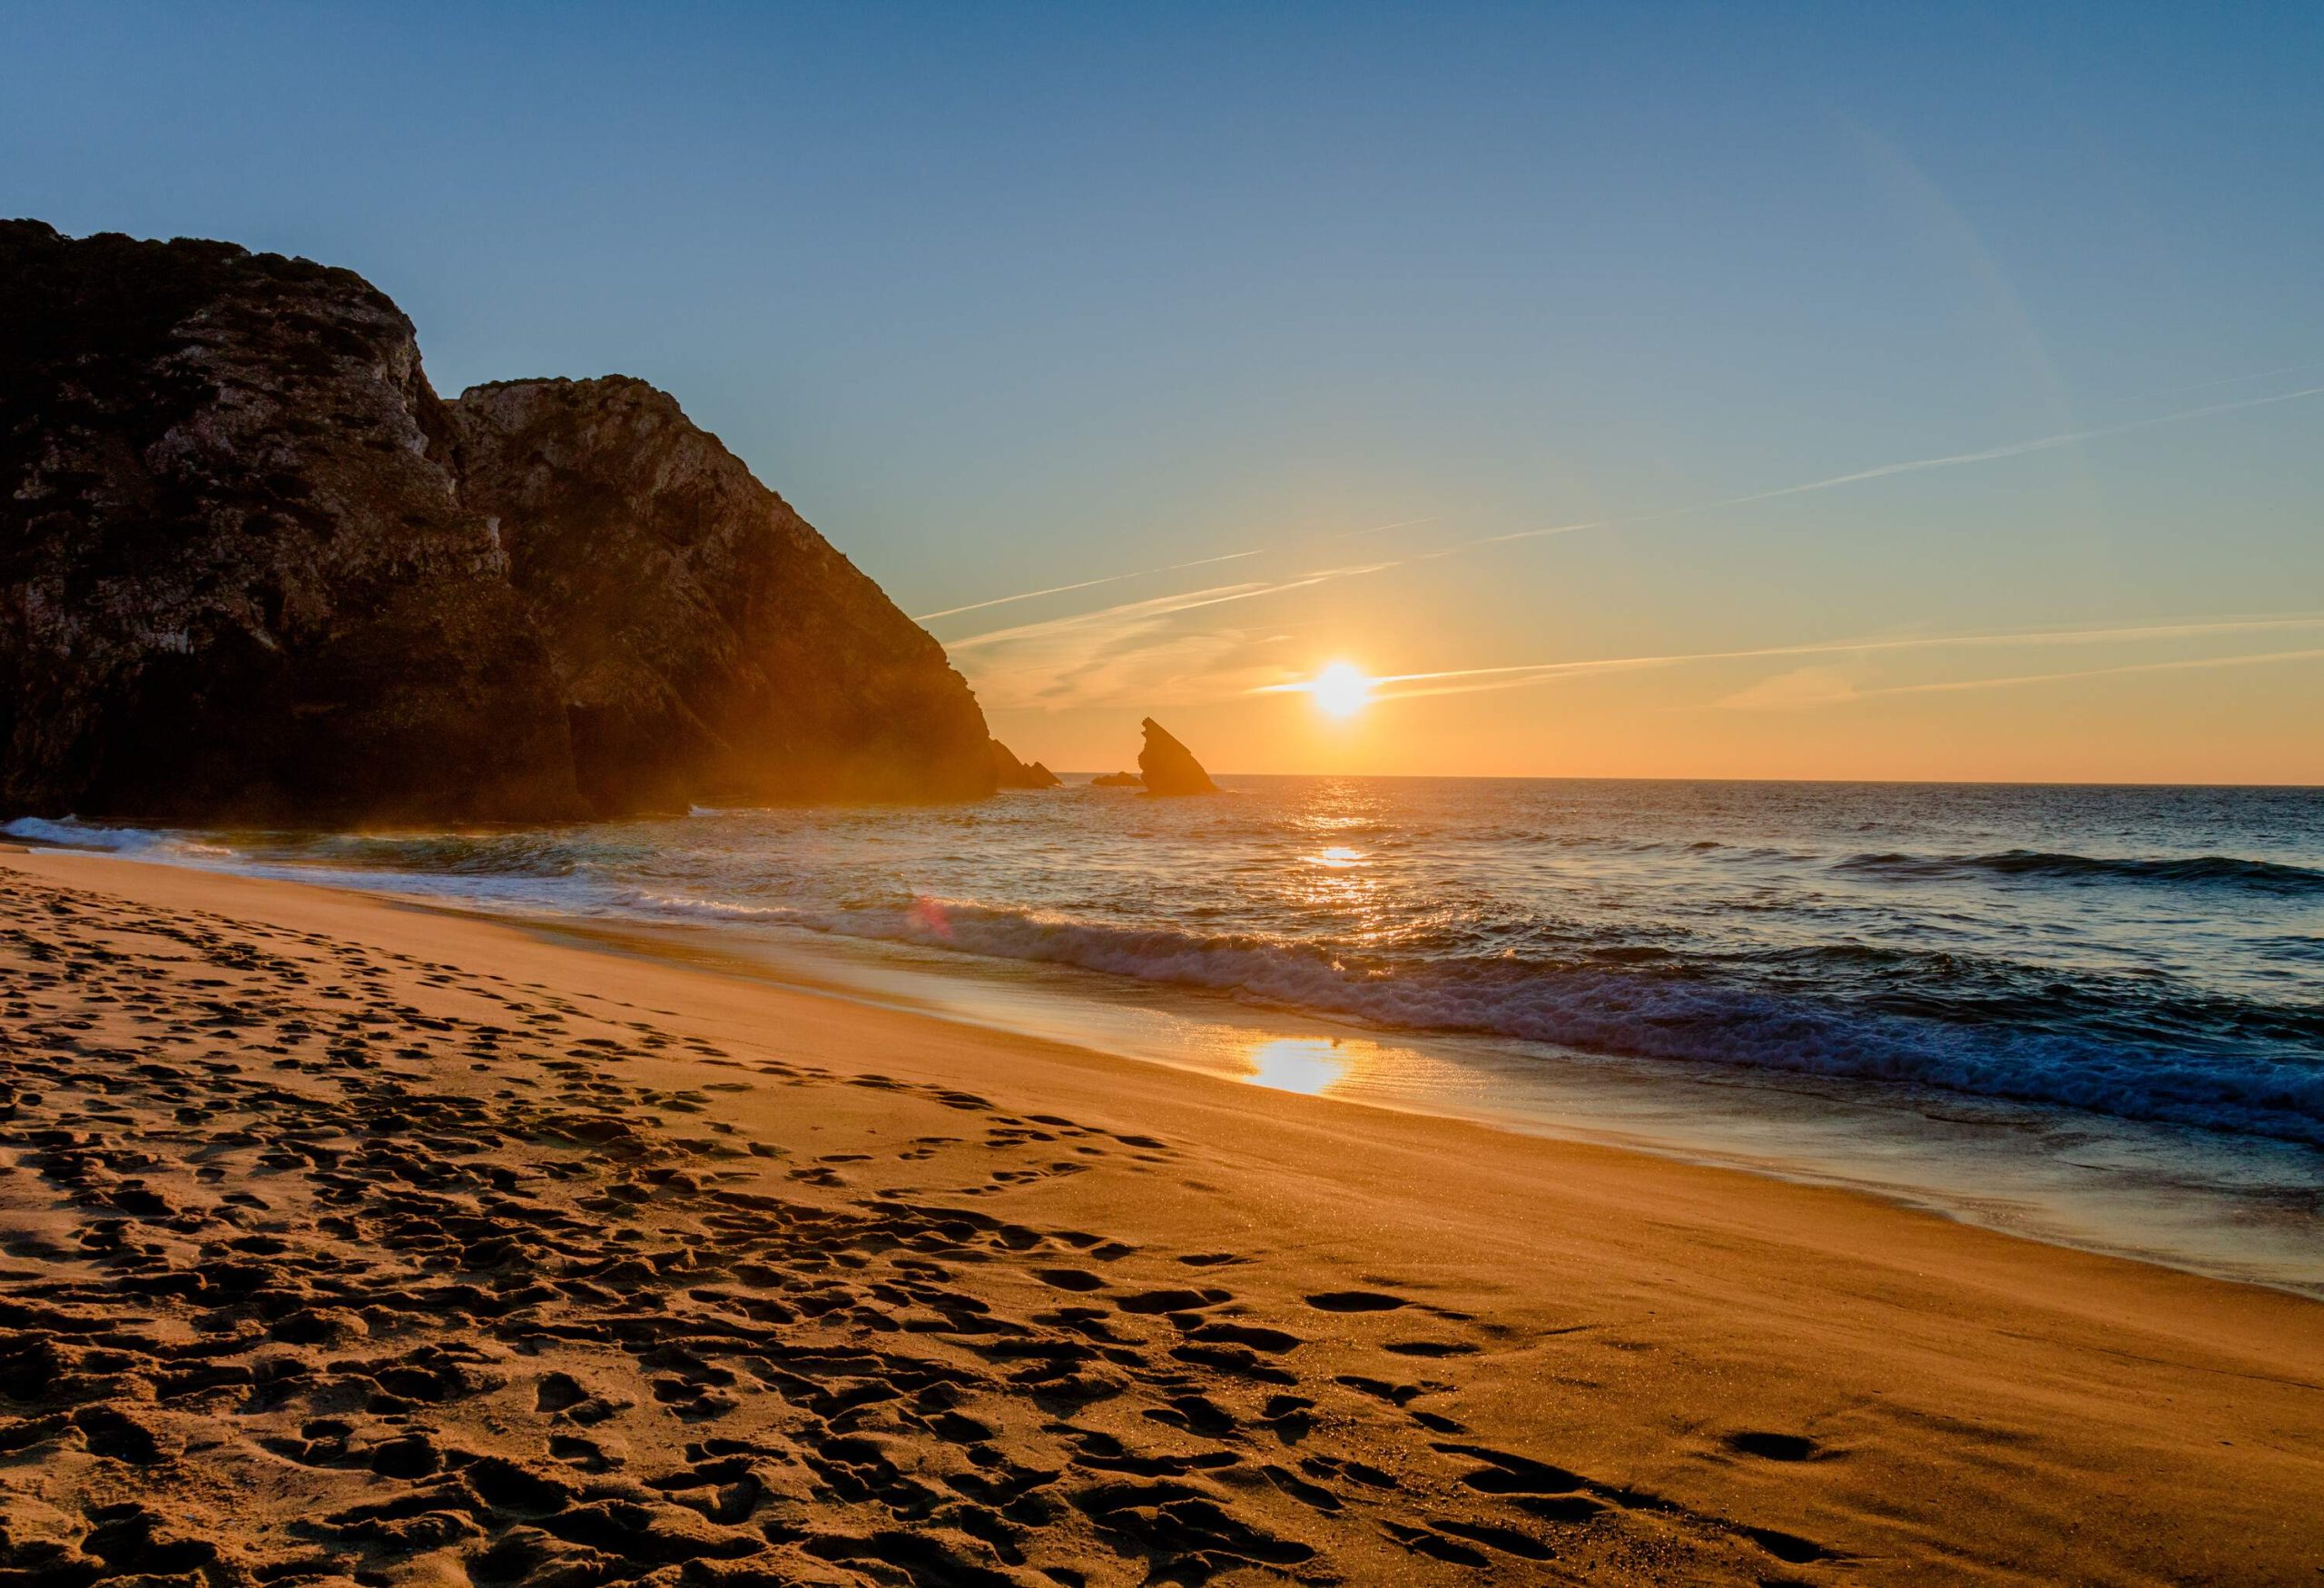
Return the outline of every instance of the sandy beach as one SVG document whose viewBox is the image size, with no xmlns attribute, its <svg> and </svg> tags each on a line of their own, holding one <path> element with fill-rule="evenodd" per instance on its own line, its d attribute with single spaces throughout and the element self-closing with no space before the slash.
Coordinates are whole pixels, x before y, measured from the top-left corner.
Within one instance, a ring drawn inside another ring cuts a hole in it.
<svg viewBox="0 0 2324 1588">
<path fill-rule="evenodd" d="M 1285 1094 L 782 988 L 639 952 L 590 951 L 506 923 L 318 889 L 40 851 L 0 855 L 0 1053 L 9 1090 L 0 1159 L 0 1541 L 10 1582 L 628 1583 L 2315 1582 L 2324 1566 L 2324 1309 L 2297 1297 L 2008 1238 L 1846 1192 Z"/>
</svg>

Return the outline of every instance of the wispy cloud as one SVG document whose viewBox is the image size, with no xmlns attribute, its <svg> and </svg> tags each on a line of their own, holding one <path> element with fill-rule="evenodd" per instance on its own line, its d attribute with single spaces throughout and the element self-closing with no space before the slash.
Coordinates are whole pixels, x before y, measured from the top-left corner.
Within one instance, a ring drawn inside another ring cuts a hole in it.
<svg viewBox="0 0 2324 1588">
<path fill-rule="evenodd" d="M 948 651 L 969 650 L 1054 635 L 1081 633 L 1141 626 L 1149 620 L 1187 611 L 1303 588 L 1336 579 L 1393 567 L 1398 564 L 1388 562 L 1317 571 L 1281 580 L 1247 582 L 1176 593 L 1046 620 L 992 630 L 947 642 Z"/>
<path fill-rule="evenodd" d="M 1133 579 L 1262 556 L 1283 547 L 1261 547 L 1240 551 L 1025 591 L 916 615 L 912 620 L 921 623 L 1042 597 L 1088 589 Z M 1433 516 L 1403 519 L 1333 533 L 1328 538 L 1348 538 L 1420 526 L 1440 521 Z"/>
<path fill-rule="evenodd" d="M 1578 675 L 1763 659 L 1961 648 L 2028 647 L 2153 642 L 2324 626 L 2324 612 L 2030 631 L 1990 631 L 1965 634 L 1826 641 L 1714 651 L 1574 659 L 1383 676 L 1374 680 L 1377 699 L 1409 698 L 1516 687 Z M 1251 694 L 1297 692 L 1308 686 L 1305 679 L 1263 684 Z"/>
<path fill-rule="evenodd" d="M 1079 705 L 1170 689 L 1219 694 L 1299 688 L 1302 685 L 1262 666 L 1253 636 L 1231 627 L 1190 634 L 1179 627 L 1185 615 L 1526 539 L 1681 518 L 1892 478 L 2033 455 L 2100 439 L 2324 396 L 2324 384 L 2025 439 L 1987 449 L 1903 460 L 1678 508 L 1575 521 L 1483 537 L 1385 561 L 1196 588 L 948 640 L 990 705 Z M 1514 687 L 1576 674 L 1763 658 L 1976 646 L 2033 646 L 2153 640 L 2316 624 L 2319 618 L 2305 616 L 2015 634 L 1986 634 L 1824 642 L 1728 651 L 1544 662 L 1393 676 L 1379 682 L 1383 697 L 1400 698 Z M 1162 573 L 1256 557 L 1272 548 L 1264 547 L 996 597 L 922 615 L 927 621 Z M 1438 521 L 1421 517 L 1342 533 L 1352 538 Z"/>
<path fill-rule="evenodd" d="M 1117 582 L 1259 556 L 1267 548 L 1254 549 L 1109 576 L 1009 595 L 918 615 L 911 620 L 919 623 L 1059 594 L 1091 588 Z"/>
<path fill-rule="evenodd" d="M 1263 598 L 1399 566 L 1387 561 L 1315 570 L 1276 580 L 1242 582 L 1118 604 L 1099 610 L 992 630 L 949 643 L 949 651 L 964 656 L 972 684 L 989 707 L 1084 705 L 1131 698 L 1160 702 L 1186 698 L 1190 689 L 1208 697 L 1237 694 L 1267 674 L 1256 662 L 1257 648 L 1270 637 L 1229 626 L 1199 633 L 1172 633 L 1170 625 L 1184 613 Z"/>
</svg>

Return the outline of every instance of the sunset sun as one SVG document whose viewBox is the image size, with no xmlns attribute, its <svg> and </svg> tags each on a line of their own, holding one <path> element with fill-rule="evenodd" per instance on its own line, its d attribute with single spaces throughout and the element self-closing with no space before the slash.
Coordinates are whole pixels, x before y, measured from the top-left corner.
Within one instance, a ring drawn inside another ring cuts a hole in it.
<svg viewBox="0 0 2324 1588">
<path fill-rule="evenodd" d="M 1334 662 L 1323 669 L 1310 684 L 1309 690 L 1317 705 L 1328 715 L 1344 719 L 1354 715 L 1371 703 L 1373 680 L 1351 663 Z"/>
</svg>

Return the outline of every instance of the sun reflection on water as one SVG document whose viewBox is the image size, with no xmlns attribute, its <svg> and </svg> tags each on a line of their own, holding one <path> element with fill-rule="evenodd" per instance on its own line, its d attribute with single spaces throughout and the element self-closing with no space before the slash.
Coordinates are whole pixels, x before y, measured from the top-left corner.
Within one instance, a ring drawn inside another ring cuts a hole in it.
<svg viewBox="0 0 2324 1588">
<path fill-rule="evenodd" d="M 1306 1038 L 1277 1038 L 1256 1044 L 1246 1055 L 1254 1071 L 1246 1078 L 1253 1085 L 1310 1095 L 1319 1095 L 1345 1074 L 1351 1062 L 1339 1039 Z"/>
</svg>

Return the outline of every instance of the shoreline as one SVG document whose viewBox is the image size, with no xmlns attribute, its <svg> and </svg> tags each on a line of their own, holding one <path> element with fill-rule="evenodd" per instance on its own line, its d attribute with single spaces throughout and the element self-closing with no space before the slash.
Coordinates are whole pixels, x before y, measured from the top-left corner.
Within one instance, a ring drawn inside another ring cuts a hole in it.
<svg viewBox="0 0 2324 1588">
<path fill-rule="evenodd" d="M 1128 1060 L 1519 1134 L 1589 1142 L 1778 1179 L 1856 1190 L 1896 1205 L 2035 1241 L 2324 1299 L 2324 1159 L 2298 1143 L 1881 1079 L 1595 1053 L 1511 1037 L 1414 1031 L 1097 969 L 743 918 L 714 924 L 560 910 L 546 901 L 443 893 L 399 873 L 229 861 L 56 844 L 58 852 L 340 890 L 459 918 L 517 924 L 566 942 L 660 956 L 786 988 L 1098 1050 Z"/>
<path fill-rule="evenodd" d="M 782 988 L 968 1027 L 1086 1048 L 1122 1060 L 1393 1113 L 1464 1123 L 1498 1133 L 1592 1144 L 1706 1168 L 1838 1189 L 2019 1239 L 2324 1300 L 2324 1224 L 2313 1210 L 2296 1218 L 2273 1204 L 2324 1187 L 2230 1187 L 2190 1183 L 2165 1161 L 2207 1131 L 1896 1083 L 1558 1051 L 1539 1061 L 1517 1040 L 1413 1032 L 1081 969 L 792 930 L 632 922 L 467 906 L 382 888 L 376 895 L 455 917 L 512 922 L 556 941 L 682 962 Z M 2250 1173 L 2313 1163 L 2311 1149 L 2270 1138 L 2226 1139 Z M 2073 1135 L 2110 1161 L 2102 1170 L 2023 1144 L 2029 1135 Z M 2179 1246 L 2157 1245 L 2152 1231 L 2168 1220 Z M 1338 1075 L 1321 1074 L 1327 1043 Z M 1157 1039 L 1138 1021 L 1177 1029 Z"/>
<path fill-rule="evenodd" d="M 1065 1547 L 1113 1582 L 1140 1580 L 1160 1546 L 1134 1512 L 1213 1529 L 1218 1572 L 1473 1583 L 1479 1571 L 1605 1580 L 1827 1581 L 1876 1565 L 1885 1580 L 2311 1581 L 2324 1558 L 2308 1508 L 2324 1480 L 2324 1308 L 2291 1294 L 2023 1240 L 1846 1191 L 1274 1090 L 638 957 L 545 942 L 529 928 L 311 886 L 46 851 L 0 859 L 56 908 L 20 903 L 19 933 L 65 932 L 75 973 L 42 994 L 102 1029 L 121 1009 L 72 1001 L 126 965 L 182 1010 L 212 1009 L 280 962 L 279 1007 L 309 1032 L 357 1019 L 330 1000 L 332 955 L 411 1033 L 352 1078 L 282 1036 L 281 1103 L 375 1076 L 473 1099 L 518 1152 L 532 1086 L 672 1100 L 625 1117 L 671 1176 L 622 1179 L 651 1193 L 556 1204 L 568 1247 L 698 1228 L 684 1263 L 716 1267 L 741 1236 L 695 1208 L 703 1196 L 768 1198 L 753 1266 L 663 1297 L 653 1316 L 677 1318 L 689 1296 L 801 1297 L 837 1283 L 855 1299 L 812 1329 L 940 1356 L 977 1386 L 955 1413 L 991 1437 L 948 1444 L 936 1411 L 877 1396 L 842 1411 L 780 1373 L 678 1370 L 669 1388 L 639 1385 L 596 1434 L 576 1428 L 516 1336 L 464 1317 L 486 1388 L 369 1414 L 387 1440 L 432 1439 L 448 1474 L 517 1468 L 544 1486 L 517 1532 L 482 1479 L 430 1557 L 460 1558 L 531 1529 L 570 1543 L 587 1508 L 664 1503 L 606 1492 L 749 1424 L 769 1455 L 749 1480 L 788 1506 L 778 1527 L 761 1495 L 718 1544 L 896 1563 L 876 1524 L 936 1526 L 958 1559 L 1016 1582 Z M 382 1490 L 379 1462 L 268 1455 L 224 1404 L 177 1447 L 294 1496 L 254 1534 Z M 959 1454 L 1036 1485 L 986 1521 L 908 1524 L 892 1491 L 849 1498 L 833 1472 L 859 1445 L 965 1504 Z M 84 1406 L 76 1455 L 34 1444 L 0 1457 L 7 1485 L 121 1494 L 164 1482 L 156 1467 L 124 1480 Z M 1052 1354 L 1108 1338 L 1073 1376 L 1084 1402 L 990 1375 L 1029 1342 Z M 0 1189 L 13 1227 L 55 1202 L 54 1164 L 23 1150 Z M 249 944 L 197 982 L 145 945 L 154 932 Z M 922 1232 L 817 1257 L 786 1233 L 837 1219 Z M 409 1336 L 399 1314 L 303 1360 L 325 1377 Z M 318 1416 L 365 1450 L 365 1418 L 310 1405 L 271 1415 L 311 1456 Z M 438 1052 L 474 1023 L 479 997 L 528 1008 L 510 1034 Z M 450 1151 L 417 1124 L 367 1138 L 387 1163 Z M 261 1175 L 276 1241 L 311 1241 L 277 1186 L 293 1174 L 259 1166 Z M 527 1187 L 594 1185 L 592 1159 L 526 1147 L 555 1171 Z M 949 1241 L 942 1304 L 909 1253 Z M 90 1119 L 144 1119 L 126 1075 Z M 610 1392 L 619 1350 L 558 1371 Z M 141 1181 L 175 1205 L 181 1194 L 165 1152 Z M 585 1026 L 604 1035 L 530 1056 L 527 1041 Z M 21 1232 L 10 1287 L 79 1268 L 28 1267 Z M 803 1350 L 804 1321 L 772 1331 L 761 1349 Z M 202 1014 L 182 1039 L 196 1047 L 222 1029 Z M 932 1232 L 971 1217 L 990 1238 Z M 1125 1478 L 1130 1458 L 1172 1477 Z"/>
</svg>

